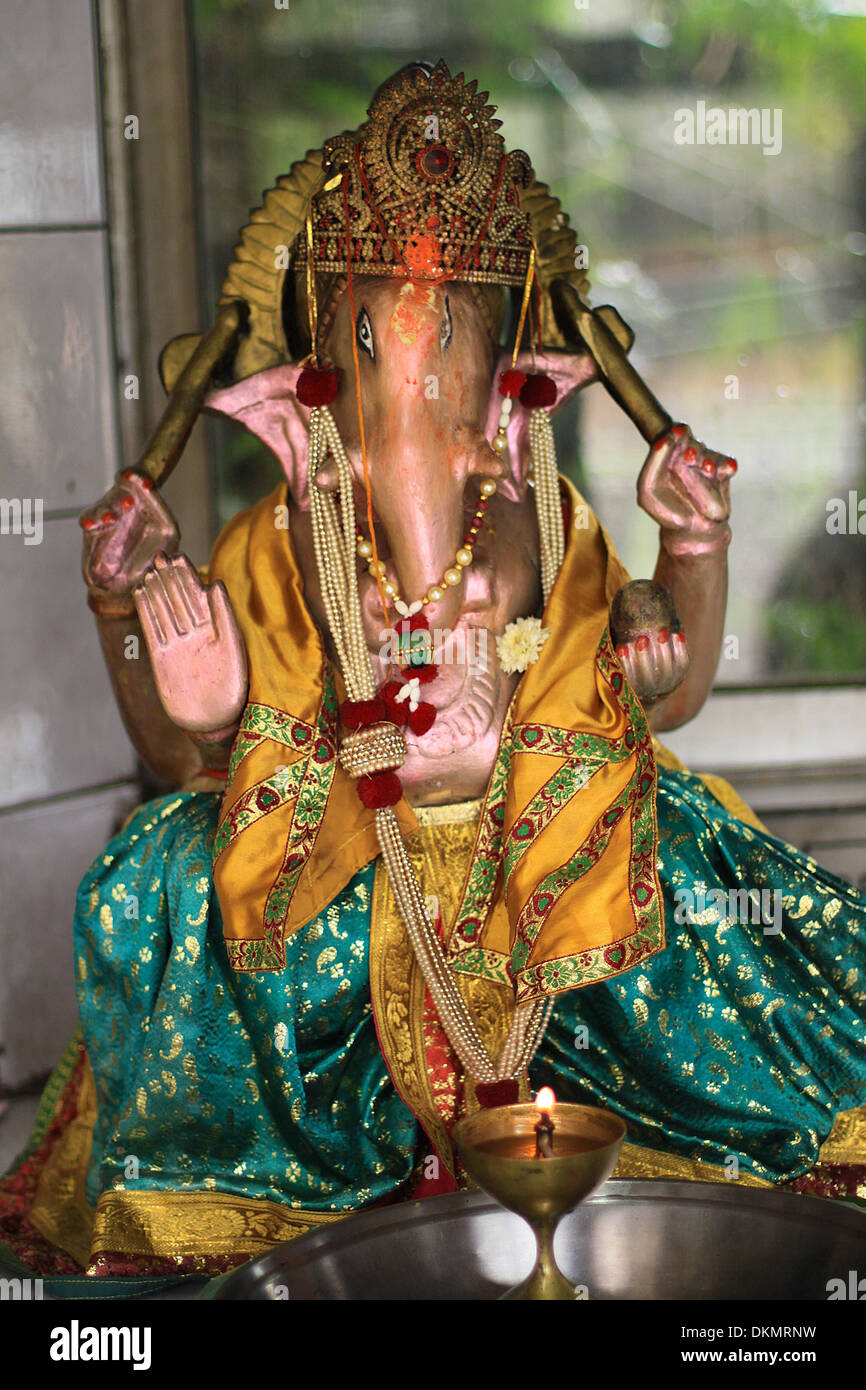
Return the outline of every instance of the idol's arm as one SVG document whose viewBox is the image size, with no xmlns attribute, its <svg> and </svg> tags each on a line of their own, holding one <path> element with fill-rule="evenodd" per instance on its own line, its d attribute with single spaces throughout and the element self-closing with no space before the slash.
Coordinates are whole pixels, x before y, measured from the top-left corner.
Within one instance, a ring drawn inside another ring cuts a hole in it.
<svg viewBox="0 0 866 1390">
<path fill-rule="evenodd" d="M 187 688 L 182 713 L 198 706 L 188 726 L 176 718 L 170 704 L 167 711 L 148 642 L 157 635 L 141 624 L 141 592 L 157 558 L 176 550 L 179 537 L 174 519 L 150 482 L 137 473 L 122 473 L 102 500 L 79 517 L 84 534 L 83 573 L 88 586 L 88 602 L 95 615 L 102 649 L 123 722 L 136 751 L 158 776 L 172 785 L 182 785 L 205 767 L 223 769 L 227 764 L 238 721 L 219 717 L 226 712 L 212 698 L 212 691 L 199 685 L 190 665 L 184 674 Z M 186 629 L 199 627 L 198 619 L 188 622 L 186 584 L 174 587 L 181 614 L 167 613 L 172 637 L 184 636 Z M 160 646 L 156 665 L 165 666 Z M 184 560 L 183 578 L 192 567 Z M 190 656 L 188 642 L 182 656 Z"/>
<path fill-rule="evenodd" d="M 201 770 L 203 759 L 192 740 L 168 718 L 159 697 L 148 652 L 131 597 L 127 600 L 131 612 L 109 608 L 101 611 L 94 606 L 99 601 L 91 592 L 90 603 L 95 612 L 99 638 L 120 714 L 129 737 L 140 757 L 157 776 L 171 785 L 181 785 Z"/>
<path fill-rule="evenodd" d="M 645 704 L 652 729 L 658 732 L 674 729 L 697 715 L 711 690 L 721 648 L 727 600 L 727 549 L 730 542 L 730 480 L 738 467 L 734 460 L 704 448 L 684 425 L 676 425 L 649 450 L 638 483 L 638 503 L 660 526 L 660 552 L 653 581 L 668 591 L 670 598 L 646 583 L 628 586 L 618 613 L 616 600 L 611 615 L 618 654 L 631 684 Z"/>
<path fill-rule="evenodd" d="M 652 710 L 649 722 L 655 733 L 675 729 L 697 715 L 711 691 L 720 655 L 726 609 L 728 569 L 726 548 L 714 553 L 694 555 L 672 555 L 666 550 L 663 535 L 654 579 L 671 593 L 678 618 L 686 638 L 690 660 L 688 672 L 681 684 Z"/>
</svg>

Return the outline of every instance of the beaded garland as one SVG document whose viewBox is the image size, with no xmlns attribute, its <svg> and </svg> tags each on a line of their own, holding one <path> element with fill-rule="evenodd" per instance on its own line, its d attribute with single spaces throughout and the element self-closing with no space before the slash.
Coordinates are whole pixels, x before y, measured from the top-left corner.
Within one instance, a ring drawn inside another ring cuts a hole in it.
<svg viewBox="0 0 866 1390">
<path fill-rule="evenodd" d="M 457 550 L 453 564 L 446 569 L 440 581 L 429 588 L 422 598 L 408 607 L 402 599 L 395 581 L 385 580 L 382 591 L 393 603 L 398 612 L 410 617 L 422 608 L 442 600 L 447 588 L 458 585 L 462 577 L 462 571 L 472 563 L 474 547 L 489 505 L 489 499 L 497 492 L 497 483 L 491 479 L 483 481 L 480 488 L 481 498 L 468 528 L 461 547 Z M 386 568 L 384 562 L 374 560 L 372 544 L 357 525 L 357 555 L 366 562 L 370 576 L 384 579 Z"/>
</svg>

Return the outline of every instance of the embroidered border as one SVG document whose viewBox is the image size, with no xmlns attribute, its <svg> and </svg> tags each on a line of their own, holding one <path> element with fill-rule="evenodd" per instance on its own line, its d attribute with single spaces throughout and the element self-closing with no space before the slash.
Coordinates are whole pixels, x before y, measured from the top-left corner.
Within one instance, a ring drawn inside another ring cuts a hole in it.
<svg viewBox="0 0 866 1390">
<path fill-rule="evenodd" d="M 268 739 L 291 748 L 296 752 L 303 752 L 306 744 L 316 732 L 315 727 L 271 706 L 251 702 L 246 706 L 230 760 L 228 774 L 228 786 L 230 787 L 238 767 L 247 755 L 262 741 Z"/>
<path fill-rule="evenodd" d="M 296 799 L 305 774 L 306 760 L 299 760 L 290 767 L 277 772 L 252 786 L 228 810 L 216 834 L 213 846 L 213 857 L 214 863 L 233 839 L 258 820 Z"/>
<path fill-rule="evenodd" d="M 290 904 L 301 873 L 313 850 L 325 812 L 337 765 L 337 703 L 332 669 L 327 662 L 324 667 L 323 690 L 316 729 L 297 720 L 290 723 L 310 731 L 313 745 L 299 766 L 302 770 L 282 865 L 268 895 L 263 916 L 264 938 L 225 940 L 231 966 L 236 970 L 251 972 L 282 969 L 285 965 L 284 927 Z"/>
<path fill-rule="evenodd" d="M 476 860 L 470 870 L 454 934 L 470 947 L 457 950 L 452 961 L 454 971 L 517 984 L 517 1001 L 560 992 L 619 973 L 658 951 L 665 940 L 655 861 L 655 777 L 651 738 L 643 710 L 625 679 L 606 630 L 596 650 L 596 667 L 630 722 L 624 734 L 615 740 L 535 723 L 505 727 L 476 846 Z M 627 785 L 598 819 L 577 852 L 544 879 L 521 910 L 511 956 L 471 944 L 489 911 L 501 858 L 506 886 L 525 850 L 601 767 L 634 757 L 635 765 Z M 636 930 L 619 941 L 531 967 L 526 966 L 538 934 L 560 897 L 601 859 L 617 826 L 629 814 L 631 837 L 627 883 Z M 564 760 L 514 823 L 503 848 L 502 831 L 506 785 L 514 752 L 556 757 Z"/>
<path fill-rule="evenodd" d="M 503 871 L 506 890 L 515 869 L 531 844 L 552 822 L 559 813 L 593 777 L 598 768 L 586 775 L 584 764 L 578 763 L 573 766 L 564 765 L 559 767 L 532 798 L 521 815 L 512 826 L 506 839 L 503 861 Z"/>
</svg>

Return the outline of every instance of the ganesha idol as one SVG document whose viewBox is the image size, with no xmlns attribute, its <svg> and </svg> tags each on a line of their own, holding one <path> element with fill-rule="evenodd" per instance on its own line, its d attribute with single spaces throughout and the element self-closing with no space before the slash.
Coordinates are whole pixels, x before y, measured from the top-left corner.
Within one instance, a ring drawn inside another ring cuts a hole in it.
<svg viewBox="0 0 866 1390">
<path fill-rule="evenodd" d="M 0 1238 L 40 1274 L 103 1277 L 105 1289 L 224 1270 L 281 1241 L 372 1206 L 467 1185 L 451 1137 L 462 1114 L 527 1098 L 535 1086 L 618 1113 L 629 1127 L 618 1176 L 670 1176 L 854 1196 L 866 1177 L 866 939 L 865 897 L 769 833 L 724 781 L 688 772 L 656 739 L 697 714 L 711 689 L 724 627 L 732 458 L 707 448 L 663 412 L 627 361 L 632 335 L 612 309 L 591 310 L 570 223 L 523 153 L 508 150 L 485 94 L 443 65 L 410 64 L 375 93 L 366 122 L 291 166 L 243 229 L 211 333 L 175 339 L 162 356 L 169 411 L 144 461 L 83 516 L 85 582 L 127 731 L 145 762 L 175 790 L 140 807 L 83 877 L 73 927 L 81 1027 L 50 1081 L 30 1146 L 0 1187 Z M 551 416 L 571 395 L 600 381 L 639 424 L 648 445 L 636 501 L 660 527 L 654 579 L 631 583 L 600 521 L 557 467 Z M 158 486 L 200 407 L 243 424 L 277 455 L 286 481 L 223 529 L 205 573 L 190 564 Z M 734 909 L 747 896 L 780 905 L 773 918 Z M 711 906 L 683 914 L 680 888 Z"/>
</svg>

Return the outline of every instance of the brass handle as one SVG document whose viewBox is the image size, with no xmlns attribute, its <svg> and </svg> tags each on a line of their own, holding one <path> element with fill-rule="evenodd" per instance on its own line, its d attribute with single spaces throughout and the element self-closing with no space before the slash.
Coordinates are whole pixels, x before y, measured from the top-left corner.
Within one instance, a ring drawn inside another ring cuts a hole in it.
<svg viewBox="0 0 866 1390">
<path fill-rule="evenodd" d="M 234 350 L 247 322 L 248 308 L 244 301 L 236 300 L 220 309 L 211 330 L 202 337 L 174 386 L 163 414 L 136 467 L 137 471 L 146 475 L 157 485 L 164 482 L 177 464 L 201 409 L 215 371 Z"/>
<path fill-rule="evenodd" d="M 579 336 L 598 366 L 602 381 L 612 397 L 630 417 L 645 440 L 650 444 L 668 431 L 673 422 L 626 356 L 625 350 L 598 313 L 584 304 L 574 286 L 565 280 L 558 280 L 552 287 L 554 311 L 564 333 L 573 339 Z"/>
</svg>

